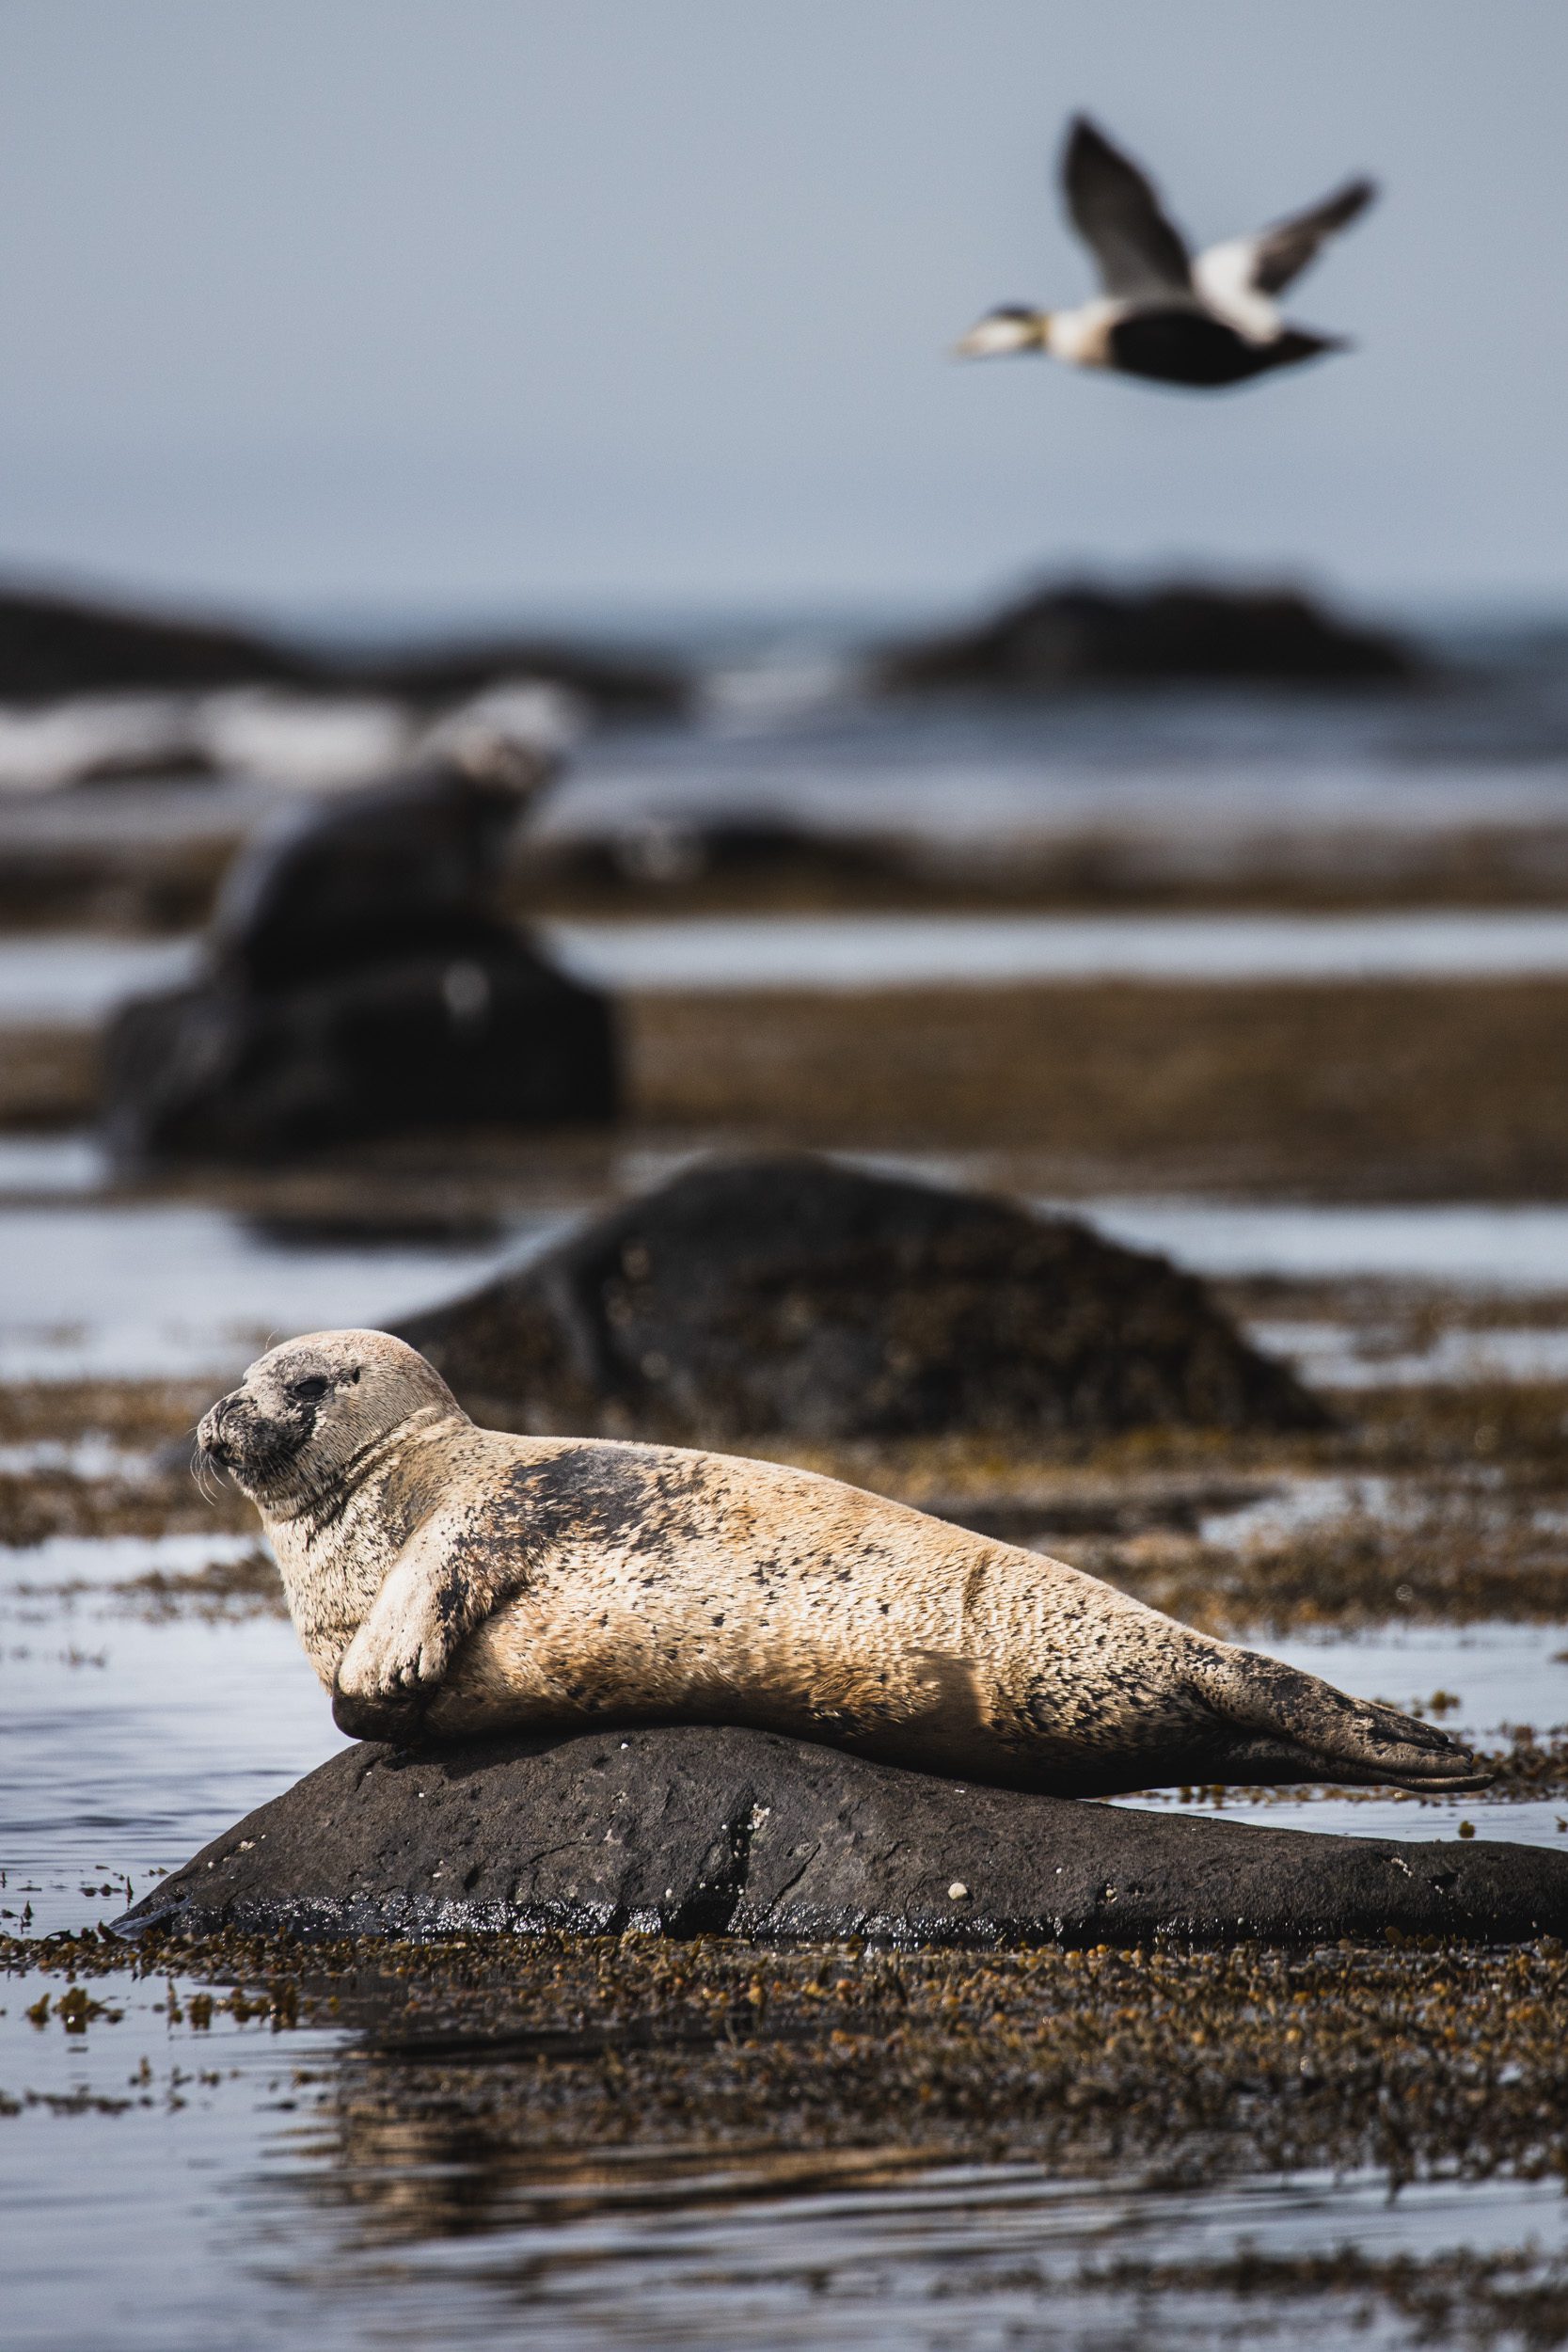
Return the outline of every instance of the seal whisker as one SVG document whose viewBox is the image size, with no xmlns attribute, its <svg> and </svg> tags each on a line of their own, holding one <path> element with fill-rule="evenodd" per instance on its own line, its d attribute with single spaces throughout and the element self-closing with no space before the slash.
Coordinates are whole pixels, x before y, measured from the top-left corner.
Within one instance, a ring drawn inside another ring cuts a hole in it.
<svg viewBox="0 0 1568 2352">
<path fill-rule="evenodd" d="M 209 1486 L 208 1481 L 211 1468 L 208 1458 L 197 1434 L 193 1432 L 189 1473 L 202 1501 L 210 1505 L 214 1505 L 218 1498 L 215 1490 Z"/>
</svg>

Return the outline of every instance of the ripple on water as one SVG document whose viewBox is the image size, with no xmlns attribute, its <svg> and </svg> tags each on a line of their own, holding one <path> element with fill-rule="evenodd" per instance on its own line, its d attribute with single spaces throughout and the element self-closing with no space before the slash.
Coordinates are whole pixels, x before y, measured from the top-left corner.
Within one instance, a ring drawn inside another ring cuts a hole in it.
<svg viewBox="0 0 1568 2352">
<path fill-rule="evenodd" d="M 14 2352 L 64 2352 L 109 2342 L 130 2352 L 309 2341 L 323 2351 L 438 2344 L 456 2352 L 519 2340 L 565 2352 L 654 2345 L 729 2352 L 942 2352 L 1150 2341 L 1148 2279 L 1178 2274 L 1160 2293 L 1158 2342 L 1204 2351 L 1225 2342 L 1314 2347 L 1359 2311 L 1355 2343 L 1408 2343 L 1392 2306 L 1366 2282 L 1378 2265 L 1418 2265 L 1464 2249 L 1481 2263 L 1533 2245 L 1538 2263 L 1562 2258 L 1565 2209 L 1557 2181 L 1418 2181 L 1392 2199 L 1383 2175 L 1315 2171 L 1163 2187 L 1054 2178 L 1038 2164 L 962 2162 L 895 2148 L 705 2147 L 698 2133 L 675 2147 L 531 2148 L 522 2114 L 500 2141 L 426 2114 L 402 2124 L 396 2077 L 359 2089 L 345 2036 L 238 2021 L 219 2008 L 199 2032 L 188 2024 L 192 1984 L 106 1977 L 91 1990 L 118 2018 L 74 2038 L 0 2016 L 0 2064 L 34 2099 L 0 2136 L 0 2192 L 16 2233 L 8 2283 L 8 2343 Z M 1341 2291 L 1269 2291 L 1264 2265 L 1334 2261 L 1350 2246 L 1363 2268 Z"/>
</svg>

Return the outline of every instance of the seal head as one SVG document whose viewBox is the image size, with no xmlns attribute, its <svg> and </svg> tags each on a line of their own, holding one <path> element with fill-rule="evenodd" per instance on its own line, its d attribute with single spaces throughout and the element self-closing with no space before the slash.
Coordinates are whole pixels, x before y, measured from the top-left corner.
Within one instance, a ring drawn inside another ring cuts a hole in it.
<svg viewBox="0 0 1568 2352">
<path fill-rule="evenodd" d="M 376 1450 L 418 1422 L 465 1418 L 443 1379 L 415 1349 L 381 1331 L 340 1330 L 309 1334 L 275 1348 L 249 1367 L 240 1385 L 210 1408 L 198 1428 L 200 1456 L 225 1470 L 272 1521 L 320 1510 L 363 1471 Z"/>
</svg>

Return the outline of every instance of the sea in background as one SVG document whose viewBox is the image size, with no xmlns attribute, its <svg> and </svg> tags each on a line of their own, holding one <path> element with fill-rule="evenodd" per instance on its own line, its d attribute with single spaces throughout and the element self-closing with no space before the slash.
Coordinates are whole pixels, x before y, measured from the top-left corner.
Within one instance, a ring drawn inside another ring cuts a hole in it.
<svg viewBox="0 0 1568 2352">
<path fill-rule="evenodd" d="M 1429 660 L 1429 680 L 1397 690 L 1183 685 L 1080 686 L 1035 694 L 895 696 L 864 691 L 866 656 L 919 631 L 911 615 L 890 612 L 847 619 L 804 615 L 726 629 L 696 622 L 657 641 L 698 671 L 705 693 L 694 728 L 610 731 L 582 745 L 549 822 L 566 831 L 599 810 L 691 818 L 744 812 L 850 830 L 861 824 L 916 829 L 943 844 L 1146 828 L 1220 864 L 1245 851 L 1253 821 L 1286 831 L 1384 826 L 1406 834 L 1450 824 L 1560 822 L 1568 779 L 1568 617 L 1551 612 L 1376 615 Z"/>
<path fill-rule="evenodd" d="M 868 691 L 868 660 L 914 628 L 912 615 L 883 613 L 757 617 L 747 625 L 603 614 L 581 641 L 594 649 L 664 655 L 698 681 L 691 718 L 582 730 L 567 713 L 571 764 L 536 822 L 540 845 L 610 836 L 625 839 L 629 877 L 647 887 L 688 878 L 690 835 L 721 824 L 801 829 L 833 842 L 866 837 L 909 845 L 926 880 L 958 870 L 1006 890 L 1052 876 L 1054 893 L 1089 898 L 1176 887 L 1244 891 L 1301 880 L 1338 898 L 1394 892 L 1442 868 L 1465 896 L 1490 883 L 1531 896 L 1568 885 L 1568 866 L 1542 868 L 1543 845 L 1568 829 L 1568 618 L 1549 612 L 1391 617 L 1430 667 L 1423 681 L 1401 687 L 1079 686 L 1037 694 L 889 694 Z M 416 739 L 386 702 L 245 690 L 217 695 L 217 773 L 160 781 L 159 732 L 189 722 L 189 697 L 100 695 L 0 719 L 0 853 L 12 842 L 251 828 L 292 789 L 339 787 L 407 753 Z M 113 760 L 119 741 L 130 765 L 112 784 L 47 791 L 44 781 Z M 315 618 L 324 641 L 345 642 L 347 624 Z M 438 616 L 407 615 L 395 635 L 436 627 Z"/>
</svg>

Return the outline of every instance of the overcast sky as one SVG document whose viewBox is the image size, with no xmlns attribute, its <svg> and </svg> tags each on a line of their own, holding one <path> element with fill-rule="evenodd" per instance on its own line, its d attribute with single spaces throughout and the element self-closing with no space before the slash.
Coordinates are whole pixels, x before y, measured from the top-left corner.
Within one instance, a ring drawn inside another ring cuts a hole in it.
<svg viewBox="0 0 1568 2352">
<path fill-rule="evenodd" d="M 0 567 L 259 605 L 420 612 L 966 598 L 1024 572 L 1069 562 L 1302 569 L 1366 597 L 1568 597 L 1565 466 L 1568 9 L 1560 0 L 0 0 Z M 1387 198 L 1295 292 L 1298 315 L 1359 339 L 1356 353 L 1228 396 L 1181 397 L 1026 361 L 962 366 L 944 348 L 991 301 L 1074 302 L 1090 285 L 1051 186 L 1062 121 L 1084 105 L 1152 167 L 1178 218 L 1200 242 L 1253 225 L 1370 167 Z"/>
</svg>

